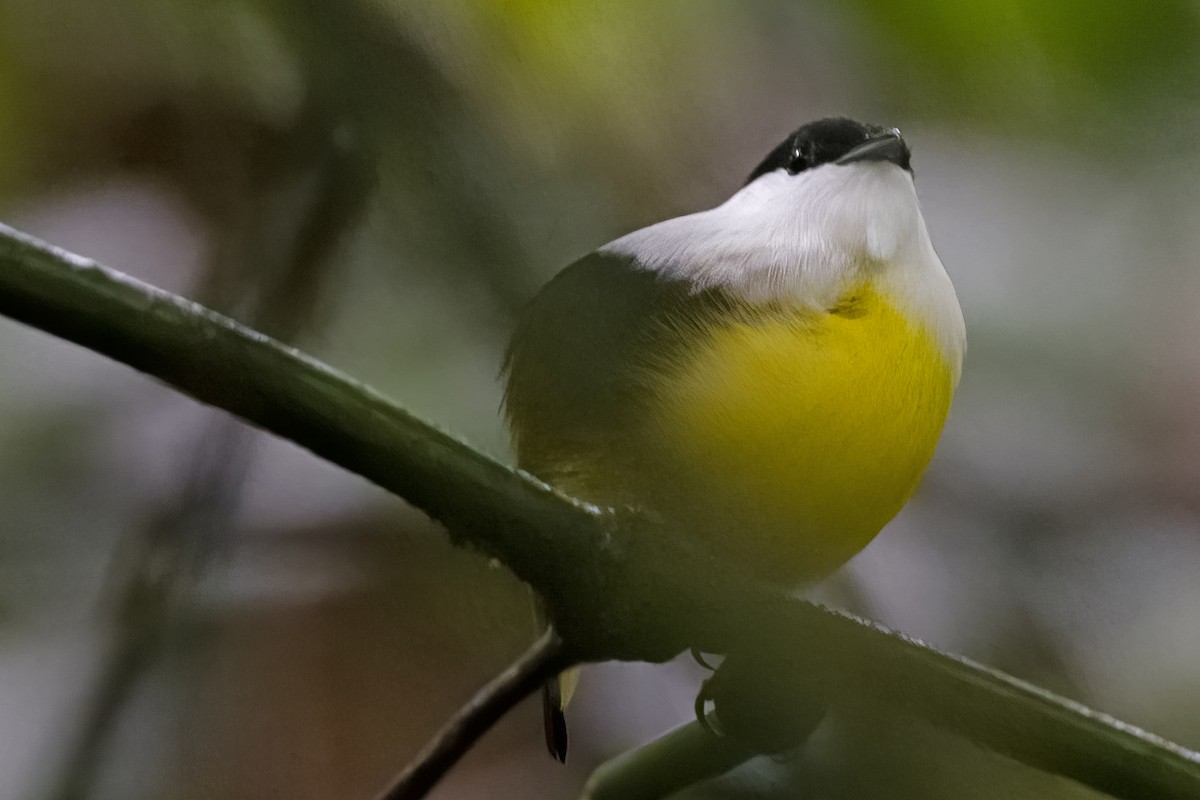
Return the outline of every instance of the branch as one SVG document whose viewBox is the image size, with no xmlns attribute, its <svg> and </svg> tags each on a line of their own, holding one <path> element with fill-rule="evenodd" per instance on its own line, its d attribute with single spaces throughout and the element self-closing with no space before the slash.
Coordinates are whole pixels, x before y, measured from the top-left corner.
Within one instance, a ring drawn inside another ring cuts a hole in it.
<svg viewBox="0 0 1200 800">
<path fill-rule="evenodd" d="M 581 549 L 569 532 L 581 531 L 580 540 L 592 541 L 612 523 L 597 509 L 573 502 L 550 488 L 483 455 L 404 411 L 371 389 L 301 353 L 206 308 L 0 225 L 0 313 L 88 348 L 140 370 L 202 402 L 226 410 L 267 431 L 294 442 L 400 496 L 443 523 L 460 542 L 472 542 L 511 566 L 520 577 L 541 588 L 554 583 L 554 567 Z"/>
<path fill-rule="evenodd" d="M 757 755 L 756 751 L 729 737 L 716 736 L 698 722 L 694 721 L 676 728 L 648 744 L 617 756 L 599 766 L 588 779 L 580 800 L 659 800 L 703 780 L 721 775 Z"/>
<path fill-rule="evenodd" d="M 465 705 L 461 707 L 414 759 L 376 800 L 420 800 L 474 744 L 477 740 L 509 710 L 570 664 L 562 658 L 562 643 L 552 626 L 515 662 L 485 686 Z"/>
<path fill-rule="evenodd" d="M 872 623 L 797 600 L 689 540 L 631 513 L 608 512 L 575 501 L 485 456 L 412 416 L 374 391 L 312 359 L 199 306 L 0 225 L 0 312 L 137 368 L 203 402 L 222 408 L 382 486 L 445 524 L 457 544 L 469 544 L 498 559 L 542 594 L 563 640 L 566 661 L 618 659 L 662 661 L 691 645 L 712 653 L 750 652 L 769 663 L 804 662 L 811 685 L 835 706 L 879 702 L 901 708 L 1033 766 L 1053 771 L 1121 797 L 1195 798 L 1200 795 L 1200 755 L 977 663 L 948 655 Z"/>
</svg>

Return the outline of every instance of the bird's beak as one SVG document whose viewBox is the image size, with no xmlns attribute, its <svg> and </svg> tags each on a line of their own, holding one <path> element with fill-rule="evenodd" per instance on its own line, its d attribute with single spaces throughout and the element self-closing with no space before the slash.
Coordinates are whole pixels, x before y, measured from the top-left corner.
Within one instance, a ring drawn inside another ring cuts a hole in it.
<svg viewBox="0 0 1200 800">
<path fill-rule="evenodd" d="M 893 129 L 884 134 L 871 138 L 854 148 L 837 160 L 837 164 L 843 165 L 860 162 L 873 161 L 884 161 L 893 163 L 906 170 L 910 169 L 911 152 L 897 129 Z"/>
</svg>

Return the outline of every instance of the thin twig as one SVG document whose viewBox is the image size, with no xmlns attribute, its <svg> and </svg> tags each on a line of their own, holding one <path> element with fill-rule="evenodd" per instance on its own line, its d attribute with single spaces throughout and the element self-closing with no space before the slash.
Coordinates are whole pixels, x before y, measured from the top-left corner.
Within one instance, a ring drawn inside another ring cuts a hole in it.
<svg viewBox="0 0 1200 800">
<path fill-rule="evenodd" d="M 424 797 L 457 761 L 509 710 L 570 664 L 564 654 L 563 643 L 552 626 L 516 661 L 480 690 L 458 710 L 384 791 L 377 796 L 377 800 L 417 800 Z"/>
</svg>

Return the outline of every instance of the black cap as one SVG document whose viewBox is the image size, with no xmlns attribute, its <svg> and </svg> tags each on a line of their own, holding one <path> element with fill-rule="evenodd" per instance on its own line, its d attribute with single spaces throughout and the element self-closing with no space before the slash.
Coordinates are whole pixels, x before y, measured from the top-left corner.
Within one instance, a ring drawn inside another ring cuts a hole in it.
<svg viewBox="0 0 1200 800">
<path fill-rule="evenodd" d="M 898 129 L 858 122 L 847 118 L 826 118 L 806 124 L 795 131 L 769 154 L 748 177 L 747 183 L 766 173 L 782 168 L 793 174 L 827 163 L 847 164 L 862 161 L 889 161 L 911 173 L 911 154 Z"/>
</svg>

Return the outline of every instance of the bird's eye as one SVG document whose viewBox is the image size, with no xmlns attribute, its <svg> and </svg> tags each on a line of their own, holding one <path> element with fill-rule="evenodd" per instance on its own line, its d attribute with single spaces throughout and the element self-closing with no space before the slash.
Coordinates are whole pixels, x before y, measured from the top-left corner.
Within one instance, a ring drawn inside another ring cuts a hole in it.
<svg viewBox="0 0 1200 800">
<path fill-rule="evenodd" d="M 810 166 L 810 162 L 803 152 L 801 146 L 798 144 L 792 148 L 786 169 L 788 173 L 794 175 L 806 169 Z"/>
</svg>

